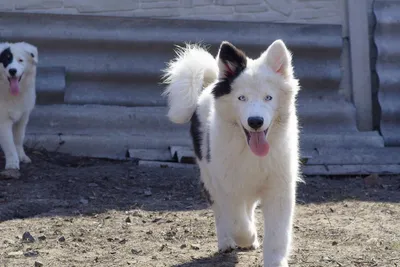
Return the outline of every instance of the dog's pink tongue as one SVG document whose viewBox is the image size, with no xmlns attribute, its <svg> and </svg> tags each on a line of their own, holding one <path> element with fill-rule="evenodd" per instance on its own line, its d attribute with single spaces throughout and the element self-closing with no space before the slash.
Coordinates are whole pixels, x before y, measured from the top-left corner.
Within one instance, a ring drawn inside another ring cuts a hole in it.
<svg viewBox="0 0 400 267">
<path fill-rule="evenodd" d="M 266 156 L 269 151 L 269 145 L 266 139 L 265 133 L 263 131 L 261 132 L 250 132 L 250 136 L 249 145 L 252 152 L 256 155 L 261 157 Z"/>
<path fill-rule="evenodd" d="M 11 78 L 10 81 L 10 90 L 11 94 L 15 96 L 19 94 L 19 90 L 20 91 L 18 78 Z"/>
</svg>

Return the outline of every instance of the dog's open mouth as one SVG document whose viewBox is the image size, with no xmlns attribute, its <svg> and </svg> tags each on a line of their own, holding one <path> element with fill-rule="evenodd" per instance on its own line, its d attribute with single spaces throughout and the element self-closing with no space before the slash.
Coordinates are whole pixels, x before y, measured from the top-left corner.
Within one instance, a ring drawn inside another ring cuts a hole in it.
<svg viewBox="0 0 400 267">
<path fill-rule="evenodd" d="M 269 151 L 269 145 L 266 139 L 266 136 L 268 132 L 268 129 L 267 129 L 263 131 L 249 131 L 243 127 L 243 129 L 247 138 L 247 142 L 251 150 L 254 154 L 258 156 L 263 157 L 267 155 Z"/>
<path fill-rule="evenodd" d="M 20 77 L 9 77 L 8 80 L 10 84 L 10 93 L 15 96 L 19 94 L 20 90 L 20 88 L 19 84 L 22 78 L 22 74 Z"/>
</svg>

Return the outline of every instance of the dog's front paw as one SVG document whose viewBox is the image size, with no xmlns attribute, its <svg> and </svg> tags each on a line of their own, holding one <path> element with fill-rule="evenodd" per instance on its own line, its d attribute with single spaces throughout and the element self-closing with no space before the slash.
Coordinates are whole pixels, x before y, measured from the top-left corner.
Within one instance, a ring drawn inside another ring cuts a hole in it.
<svg viewBox="0 0 400 267">
<path fill-rule="evenodd" d="M 218 247 L 219 254 L 220 253 L 229 253 L 233 251 L 236 247 L 236 244 L 231 240 L 227 239 L 222 242 L 219 242 Z"/>
<path fill-rule="evenodd" d="M 18 158 L 20 158 L 20 162 L 24 163 L 28 164 L 26 163 L 30 163 L 33 161 L 25 154 L 22 155 Z"/>
<path fill-rule="evenodd" d="M 239 245 L 239 249 L 247 251 L 250 250 L 255 250 L 259 248 L 260 246 L 260 244 L 258 240 L 256 239 L 251 246 L 245 247 L 240 247 Z"/>
<path fill-rule="evenodd" d="M 280 262 L 276 262 L 272 263 L 269 262 L 264 259 L 264 267 L 289 267 L 288 262 L 286 259 L 281 260 Z"/>
<path fill-rule="evenodd" d="M 233 251 L 233 249 L 234 251 L 236 247 L 234 246 L 229 246 L 225 247 L 222 247 L 218 249 L 218 252 L 222 254 L 225 253 L 229 253 Z"/>
<path fill-rule="evenodd" d="M 260 247 L 260 243 L 259 243 L 258 239 L 256 239 L 249 249 L 254 250 L 259 248 Z"/>
<path fill-rule="evenodd" d="M 11 160 L 6 160 L 6 162 L 5 169 L 8 170 L 19 170 L 20 168 L 19 160 L 17 159 L 9 159 Z"/>
</svg>

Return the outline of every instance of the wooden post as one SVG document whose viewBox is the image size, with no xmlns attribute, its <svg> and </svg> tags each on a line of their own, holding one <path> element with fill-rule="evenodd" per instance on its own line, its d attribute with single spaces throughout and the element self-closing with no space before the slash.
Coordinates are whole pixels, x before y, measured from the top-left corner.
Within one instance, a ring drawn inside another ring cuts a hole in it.
<svg viewBox="0 0 400 267">
<path fill-rule="evenodd" d="M 356 116 L 358 129 L 361 131 L 369 131 L 373 130 L 373 118 L 372 99 L 371 78 L 369 36 L 368 9 L 370 1 L 362 0 L 363 1 L 347 0 L 347 12 L 346 20 L 350 42 L 350 59 L 351 73 L 352 97 L 356 110 Z"/>
</svg>

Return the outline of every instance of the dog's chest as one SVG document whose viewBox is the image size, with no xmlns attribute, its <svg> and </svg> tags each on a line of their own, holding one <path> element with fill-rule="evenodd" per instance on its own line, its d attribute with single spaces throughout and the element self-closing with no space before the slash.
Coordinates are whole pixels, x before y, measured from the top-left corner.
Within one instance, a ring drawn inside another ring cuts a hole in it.
<svg viewBox="0 0 400 267">
<path fill-rule="evenodd" d="M 20 120 L 23 114 L 24 113 L 20 110 L 10 110 L 8 113 L 9 119 L 14 123 L 15 123 Z"/>
<path fill-rule="evenodd" d="M 31 99 L 29 94 L 25 94 L 27 95 L 21 95 L 21 97 L 10 99 L 7 100 L 2 103 L 4 108 L 4 113 L 2 114 L 7 114 L 8 118 L 9 119 L 14 123 L 18 122 L 25 113 L 30 113 L 34 106 L 34 104 L 35 98 Z"/>
<path fill-rule="evenodd" d="M 258 195 L 263 188 L 268 184 L 269 166 L 268 162 L 257 158 L 242 152 L 243 153 L 220 154 L 220 157 L 214 159 L 209 166 L 213 179 L 217 179 L 223 188 L 227 191 L 232 193 L 235 192 L 241 192 L 240 194 Z"/>
<path fill-rule="evenodd" d="M 7 111 L 8 118 L 14 123 L 18 122 L 25 113 L 29 113 L 32 109 L 34 105 L 34 104 L 31 103 L 30 99 L 22 98 L 18 98 L 20 99 L 14 99 L 6 102 L 5 104 L 7 107 L 6 111 Z"/>
</svg>

